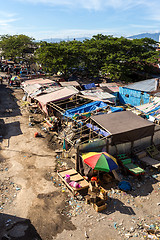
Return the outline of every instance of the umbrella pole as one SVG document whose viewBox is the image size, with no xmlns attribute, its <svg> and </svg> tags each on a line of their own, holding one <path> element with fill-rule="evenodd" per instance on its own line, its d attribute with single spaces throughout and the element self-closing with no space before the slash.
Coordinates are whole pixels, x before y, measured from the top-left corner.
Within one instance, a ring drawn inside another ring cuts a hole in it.
<svg viewBox="0 0 160 240">
<path fill-rule="evenodd" d="M 98 169 L 98 171 L 98 178 L 99 180 L 99 176 L 100 174 Z"/>
<path fill-rule="evenodd" d="M 121 181 L 121 180 L 116 171 L 114 170 L 112 170 L 112 172 L 116 180 Z"/>
</svg>

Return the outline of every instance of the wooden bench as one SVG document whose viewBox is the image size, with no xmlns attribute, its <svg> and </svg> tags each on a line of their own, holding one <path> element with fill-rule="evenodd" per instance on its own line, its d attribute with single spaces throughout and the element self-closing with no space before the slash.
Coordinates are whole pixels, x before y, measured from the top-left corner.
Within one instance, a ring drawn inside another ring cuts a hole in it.
<svg viewBox="0 0 160 240">
<path fill-rule="evenodd" d="M 160 162 L 159 161 L 155 159 L 150 157 L 149 155 L 148 157 L 145 151 L 142 151 L 136 154 L 136 155 L 141 162 L 148 166 L 150 166 L 157 169 L 160 168 Z"/>
</svg>

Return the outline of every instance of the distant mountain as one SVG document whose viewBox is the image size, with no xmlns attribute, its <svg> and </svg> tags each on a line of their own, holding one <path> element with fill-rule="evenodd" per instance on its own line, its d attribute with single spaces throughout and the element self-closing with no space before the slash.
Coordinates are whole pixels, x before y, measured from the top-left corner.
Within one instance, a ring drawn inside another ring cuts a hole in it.
<svg viewBox="0 0 160 240">
<path fill-rule="evenodd" d="M 150 38 L 158 42 L 159 42 L 159 38 L 160 32 L 158 33 L 144 33 L 136 35 L 134 35 L 127 38 L 137 39 L 146 38 L 144 37 Z"/>
<path fill-rule="evenodd" d="M 38 40 L 41 41 L 45 41 L 49 43 L 54 43 L 64 41 L 71 41 L 75 39 L 75 40 L 83 42 L 81 41 L 84 41 L 86 39 L 92 39 L 88 37 L 73 38 L 68 38 L 70 37 L 66 38 L 53 38 Z"/>
<path fill-rule="evenodd" d="M 85 37 L 73 38 L 67 37 L 69 38 L 52 38 L 39 40 L 36 42 L 45 41 L 49 43 L 54 43 L 58 42 L 56 43 L 63 41 L 71 41 L 75 39 L 75 40 L 83 42 L 86 39 L 91 39 L 91 37 Z M 130 36 L 126 38 L 137 39 L 146 38 L 144 37 L 150 38 L 158 42 L 159 42 L 159 40 L 160 32 L 158 33 L 144 33 L 131 36 Z"/>
</svg>

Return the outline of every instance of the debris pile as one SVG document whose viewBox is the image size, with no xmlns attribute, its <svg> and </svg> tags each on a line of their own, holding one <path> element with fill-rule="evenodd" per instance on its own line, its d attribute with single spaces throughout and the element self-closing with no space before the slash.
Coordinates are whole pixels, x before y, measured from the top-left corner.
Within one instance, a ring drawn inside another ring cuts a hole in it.
<svg viewBox="0 0 160 240">
<path fill-rule="evenodd" d="M 21 189 L 21 187 L 16 184 L 17 183 L 12 182 L 11 178 L 5 177 L 3 181 L 0 180 L 0 210 L 2 211 L 6 205 L 11 204 L 12 204 L 12 203 L 17 196 L 18 193 Z"/>
</svg>

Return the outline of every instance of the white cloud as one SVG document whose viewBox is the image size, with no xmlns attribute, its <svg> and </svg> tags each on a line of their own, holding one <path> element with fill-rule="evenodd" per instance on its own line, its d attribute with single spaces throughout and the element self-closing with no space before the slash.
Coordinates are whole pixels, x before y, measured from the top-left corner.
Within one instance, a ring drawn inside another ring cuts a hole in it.
<svg viewBox="0 0 160 240">
<path fill-rule="evenodd" d="M 158 26 L 156 25 L 147 25 L 135 24 L 131 24 L 130 27 L 137 28 L 151 29 L 154 29 L 152 28 L 156 29 L 155 28 L 158 29 Z"/>
<path fill-rule="evenodd" d="M 42 4 L 45 6 L 56 7 L 60 7 L 64 9 L 70 9 L 74 11 L 76 9 L 84 9 L 90 11 L 104 11 L 108 9 L 112 14 L 111 10 L 112 11 L 116 11 L 117 9 L 117 14 L 122 11 L 126 12 L 130 10 L 136 9 L 137 10 L 138 8 L 142 10 L 142 17 L 144 20 L 148 20 L 158 21 L 159 23 L 160 19 L 159 8 L 158 9 L 159 4 L 159 0 L 13 0 L 19 2 L 23 4 L 30 4 L 35 5 Z"/>
<path fill-rule="evenodd" d="M 10 19 L 0 19 L 0 26 L 8 26 L 10 22 L 11 23 L 16 21 L 19 19 L 12 18 Z"/>
<path fill-rule="evenodd" d="M 88 30 L 80 29 L 65 29 L 52 31 L 52 29 L 48 31 L 41 31 L 40 27 L 36 26 L 30 26 L 26 25 L 27 20 L 24 23 L 22 28 L 20 24 L 14 24 L 14 22 L 18 21 L 17 15 L 15 13 L 11 13 L 0 10 L 0 34 L 14 34 L 21 33 L 37 38 L 35 39 L 55 38 L 59 38 L 86 37 L 90 37 L 99 33 L 107 35 L 121 36 L 122 35 L 133 35 L 133 30 L 136 34 L 136 28 L 140 31 L 144 29 L 153 29 L 157 28 L 158 23 L 152 27 L 152 22 L 148 23 L 148 21 L 145 26 L 144 23 L 140 24 L 133 24 L 128 27 L 128 23 L 127 25 L 120 28 L 117 21 L 117 28 Z M 127 10 L 132 10 L 133 8 L 138 9 L 138 8 L 144 10 L 143 15 L 142 13 L 142 18 L 148 20 L 148 19 L 156 21 L 160 21 L 160 16 L 158 8 L 159 4 L 158 0 L 152 0 L 154 1 L 148 0 L 14 0 L 14 1 L 25 5 L 27 3 L 31 5 L 34 4 L 44 4 L 44 6 L 53 6 L 61 7 L 67 9 L 69 8 L 73 10 L 73 8 L 78 9 L 82 8 L 91 11 L 91 10 L 95 11 L 99 11 L 108 9 L 112 15 L 112 11 L 117 10 L 117 19 L 119 11 L 123 11 L 130 12 Z M 114 12 L 113 19 L 115 18 Z"/>
<path fill-rule="evenodd" d="M 160 17 L 159 8 L 157 8 L 153 6 L 151 6 L 150 9 L 149 19 L 155 21 L 159 22 L 160 21 Z"/>
<path fill-rule="evenodd" d="M 16 18 L 16 14 L 14 13 L 4 11 L 0 10 L 0 32 L 1 36 L 3 34 L 13 34 L 14 30 L 13 27 L 13 23 L 19 20 L 20 20 L 20 18 Z"/>
<path fill-rule="evenodd" d="M 66 38 L 68 39 L 73 38 L 88 37 L 92 37 L 92 36 L 97 34 L 110 35 L 117 35 L 118 30 L 119 31 L 118 27 L 117 29 L 96 29 L 92 30 L 88 29 L 64 29 L 57 31 L 51 31 L 53 30 L 45 31 L 41 31 L 25 32 L 24 34 L 31 36 L 37 39 L 38 40 L 42 39 L 55 38 L 59 38 L 61 39 Z"/>
<path fill-rule="evenodd" d="M 25 4 L 26 3 L 28 2 L 34 4 L 42 4 L 56 6 L 62 6 L 75 7 L 87 9 L 92 10 L 101 10 L 106 8 L 109 7 L 116 9 L 126 10 L 140 5 L 146 6 L 150 5 L 150 0 L 24 0 L 17 0 L 15 1 L 19 1 Z M 156 0 L 154 1 L 158 3 L 158 0 Z M 153 2 L 152 3 L 153 5 Z"/>
<path fill-rule="evenodd" d="M 7 18 L 12 18 L 16 16 L 18 14 L 14 13 L 8 12 L 0 10 L 0 17 Z"/>
</svg>

